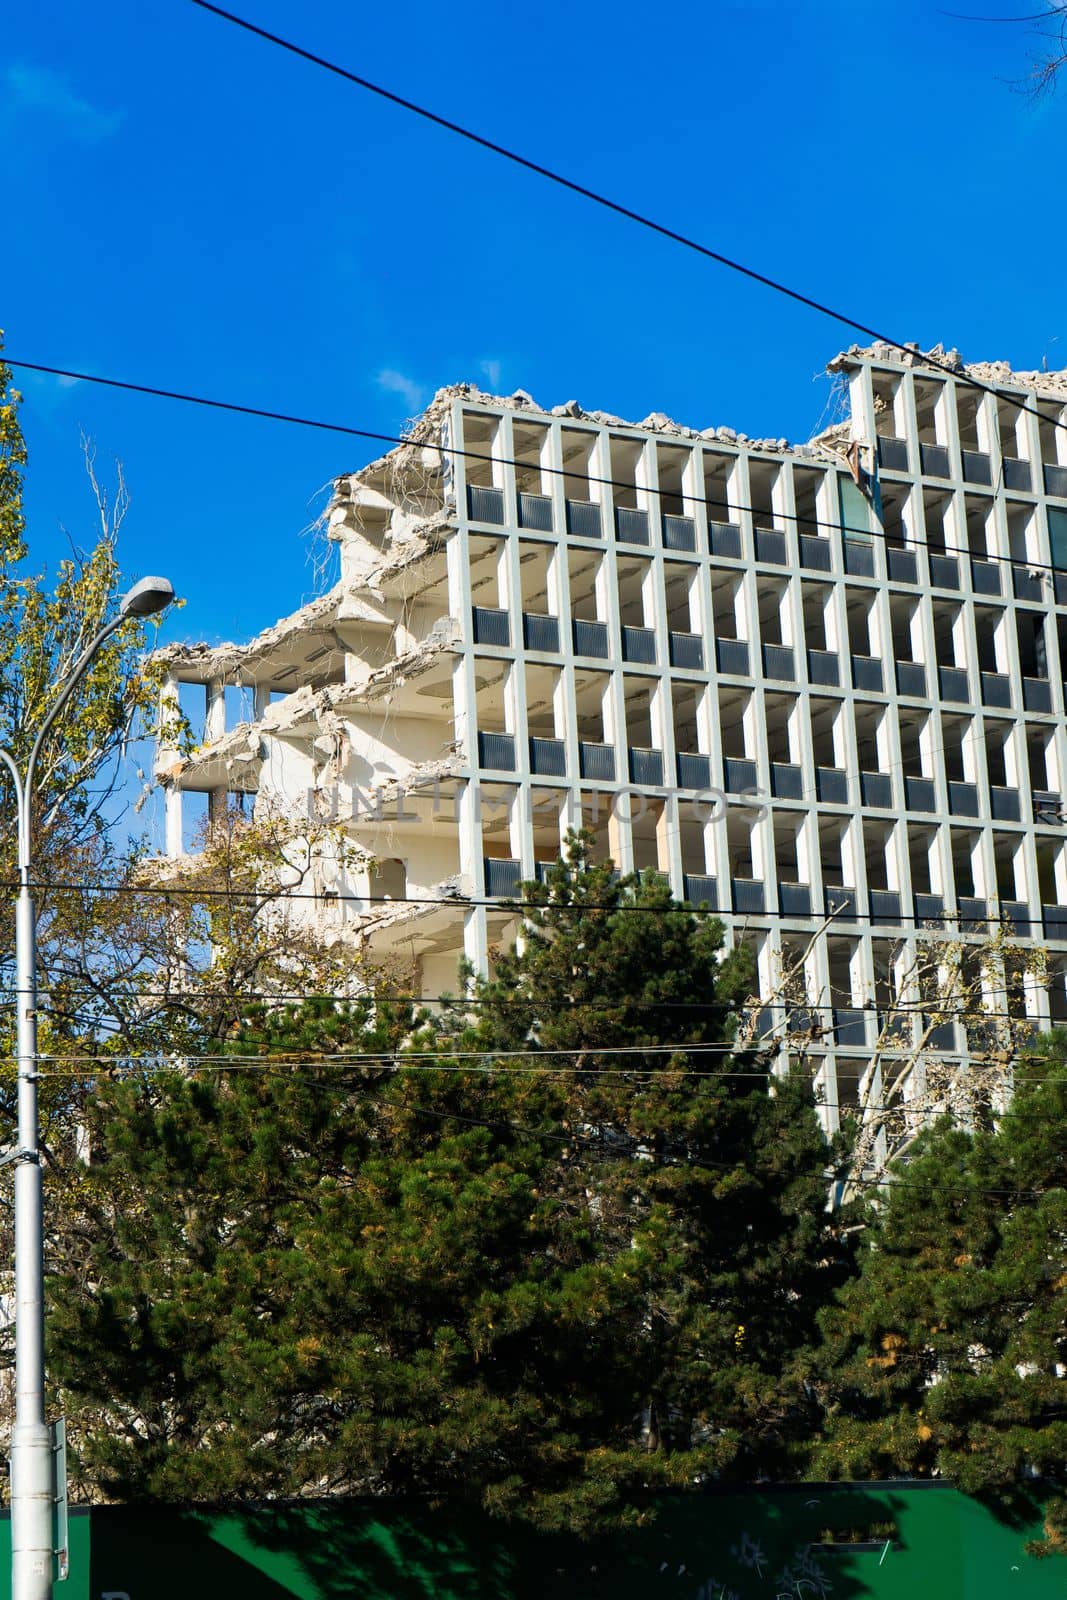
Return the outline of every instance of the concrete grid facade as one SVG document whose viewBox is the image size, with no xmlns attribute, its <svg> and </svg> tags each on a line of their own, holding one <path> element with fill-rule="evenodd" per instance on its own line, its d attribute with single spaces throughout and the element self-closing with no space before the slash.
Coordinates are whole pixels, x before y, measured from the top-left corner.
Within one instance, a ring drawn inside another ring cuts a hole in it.
<svg viewBox="0 0 1067 1600">
<path fill-rule="evenodd" d="M 330 593 L 245 646 L 171 650 L 171 693 L 192 682 L 206 689 L 205 738 L 191 759 L 161 758 L 171 855 L 187 847 L 182 795 L 249 795 L 343 818 L 363 864 L 317 863 L 322 932 L 410 962 L 426 995 L 453 989 L 460 952 L 482 969 L 516 923 L 503 901 L 555 859 L 567 828 L 585 826 L 619 869 L 665 872 L 676 895 L 719 912 L 730 936 L 753 944 L 763 994 L 834 911 L 807 957 L 807 989 L 826 1016 L 819 1070 L 829 1123 L 858 1096 L 871 1046 L 917 935 L 978 941 L 993 922 L 1053 951 L 1053 980 L 989 1000 L 1042 1024 L 1067 1018 L 1062 968 L 1067 961 L 1067 721 L 1067 374 L 1016 374 L 1001 366 L 941 369 L 880 346 L 833 362 L 848 416 L 807 445 L 747 440 L 722 427 L 698 434 L 657 415 L 636 426 L 570 405 L 543 413 L 523 394 L 501 401 L 465 387 L 441 392 L 402 450 L 337 483 L 329 528 L 341 551 L 341 580 Z M 965 1030 L 948 1024 L 933 1041 L 946 1058 L 966 1056 Z"/>
</svg>

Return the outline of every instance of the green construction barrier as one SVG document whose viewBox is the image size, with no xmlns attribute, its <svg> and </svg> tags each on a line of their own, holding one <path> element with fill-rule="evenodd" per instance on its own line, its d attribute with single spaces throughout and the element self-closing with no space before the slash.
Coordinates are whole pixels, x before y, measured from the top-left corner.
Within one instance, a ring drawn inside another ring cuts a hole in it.
<svg viewBox="0 0 1067 1600">
<path fill-rule="evenodd" d="M 1010 1521 L 945 1486 L 908 1484 L 806 1485 L 666 1498 L 652 1526 L 588 1543 L 500 1524 L 470 1511 L 433 1509 L 416 1502 L 337 1501 L 250 1507 L 219 1512 L 174 1508 L 100 1507 L 71 1517 L 71 1577 L 56 1589 L 57 1600 L 486 1600 L 672 1600 L 1045 1600 L 1067 1595 L 1067 1560 L 1028 1557 L 1023 1546 L 1040 1532 L 1040 1515 L 1034 1503 Z M 8 1523 L 0 1525 L 0 1600 L 9 1598 Z"/>
</svg>

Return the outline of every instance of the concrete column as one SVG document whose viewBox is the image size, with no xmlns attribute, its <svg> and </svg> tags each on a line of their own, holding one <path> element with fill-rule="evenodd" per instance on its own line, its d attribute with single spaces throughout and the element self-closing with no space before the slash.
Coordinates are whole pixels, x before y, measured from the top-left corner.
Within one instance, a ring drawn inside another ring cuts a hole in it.
<svg viewBox="0 0 1067 1600">
<path fill-rule="evenodd" d="M 523 879 L 528 879 L 533 876 L 534 868 L 532 817 L 529 810 L 530 790 L 528 785 L 514 787 L 508 806 L 508 825 L 509 847 L 512 858 L 520 862 Z"/>
<path fill-rule="evenodd" d="M 932 892 L 948 897 L 948 886 L 952 883 L 951 864 L 948 853 L 949 842 L 947 835 L 947 827 L 943 824 L 939 824 L 934 827 L 928 849 L 928 853 L 931 887 Z"/>
<path fill-rule="evenodd" d="M 861 826 L 859 818 L 853 818 L 843 829 L 841 839 L 841 853 L 842 869 L 845 886 L 852 887 L 856 896 L 862 896 L 863 892 L 864 874 L 861 868 L 859 851 L 857 847 L 857 832 Z"/>
<path fill-rule="evenodd" d="M 581 797 L 579 788 L 571 788 L 563 793 L 559 815 L 559 836 L 560 856 L 564 854 L 566 836 L 569 831 L 580 832 L 582 825 Z"/>
<path fill-rule="evenodd" d="M 937 442 L 948 447 L 953 476 L 957 476 L 956 467 L 959 461 L 959 438 L 954 381 L 950 378 L 939 384 L 939 391 L 934 410 L 935 431 Z"/>
<path fill-rule="evenodd" d="M 209 681 L 205 687 L 205 716 L 202 743 L 207 744 L 219 739 L 226 733 L 225 686 L 223 680 L 215 678 Z"/>
<path fill-rule="evenodd" d="M 1007 610 L 998 616 L 993 629 L 992 638 L 996 671 L 1001 674 L 1010 674 L 1010 661 L 1008 631 L 1008 621 L 1010 614 Z"/>
<path fill-rule="evenodd" d="M 673 895 L 681 899 L 684 892 L 678 819 L 678 796 L 672 791 L 664 798 L 656 822 L 657 869 L 670 880 Z"/>
<path fill-rule="evenodd" d="M 183 794 L 179 781 L 172 781 L 164 786 L 165 827 L 165 849 L 167 857 L 174 859 L 183 854 Z"/>
<path fill-rule="evenodd" d="M 607 810 L 607 820 L 609 851 L 616 870 L 625 875 L 633 871 L 634 867 L 632 840 L 629 822 L 629 808 L 633 798 L 627 789 L 611 794 L 602 794 L 599 800 L 600 806 Z"/>
<path fill-rule="evenodd" d="M 476 974 L 485 975 L 488 971 L 488 936 L 486 907 L 476 906 L 468 909 L 464 916 L 463 929 L 463 954 L 473 967 Z"/>
<path fill-rule="evenodd" d="M 818 875 L 817 859 L 818 855 L 817 844 L 813 839 L 815 828 L 815 817 L 810 813 L 803 817 L 795 834 L 795 844 L 797 864 L 798 881 L 809 885 L 812 892 L 812 905 L 816 904 L 815 886 Z"/>
<path fill-rule="evenodd" d="M 456 808 L 459 855 L 459 867 L 464 889 L 475 899 L 484 898 L 484 883 L 480 818 L 478 814 L 478 800 L 477 791 L 472 781 L 457 785 Z"/>
<path fill-rule="evenodd" d="M 970 863 L 976 897 L 984 899 L 988 902 L 993 897 L 994 891 L 993 864 L 989 847 L 990 840 L 988 830 L 983 829 L 972 843 L 970 850 Z"/>
<path fill-rule="evenodd" d="M 982 719 L 971 716 L 966 721 L 961 741 L 961 757 L 965 781 L 978 784 L 984 763 L 979 760 L 979 740 L 984 744 Z"/>
<path fill-rule="evenodd" d="M 1024 745 L 1025 735 L 1025 725 L 1020 722 L 1014 725 L 1005 740 L 1003 748 L 1006 786 L 1023 790 L 1028 790 L 1030 786 Z"/>
<path fill-rule="evenodd" d="M 159 717 L 161 730 L 173 732 L 175 736 L 181 714 L 179 681 L 173 673 L 167 673 L 161 689 Z M 158 774 L 179 758 L 179 752 L 176 744 L 173 737 L 167 741 L 159 740 L 155 754 L 155 770 Z"/>
<path fill-rule="evenodd" d="M 901 912 L 907 914 L 911 909 L 910 871 L 907 856 L 906 823 L 902 820 L 897 820 L 892 824 L 884 846 L 886 880 L 889 891 L 899 893 L 901 898 Z"/>
<path fill-rule="evenodd" d="M 1067 905 L 1067 850 L 1062 844 L 1056 846 L 1053 853 L 1053 870 L 1056 898 L 1056 904 L 1061 905 Z"/>
</svg>

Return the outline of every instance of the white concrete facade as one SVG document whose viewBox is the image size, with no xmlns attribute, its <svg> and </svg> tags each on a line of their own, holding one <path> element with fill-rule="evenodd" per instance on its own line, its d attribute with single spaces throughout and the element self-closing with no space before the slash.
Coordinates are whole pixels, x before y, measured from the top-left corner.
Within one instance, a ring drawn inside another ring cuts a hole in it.
<svg viewBox="0 0 1067 1600">
<path fill-rule="evenodd" d="M 822 1082 L 830 1111 L 853 1100 L 893 972 L 917 929 L 970 938 L 1000 919 L 1067 962 L 1067 721 L 1067 374 L 1017 374 L 1000 365 L 940 370 L 915 354 L 875 347 L 836 359 L 849 416 L 805 447 L 682 428 L 657 415 L 636 426 L 570 405 L 543 413 L 524 395 L 498 400 L 465 387 L 441 392 L 404 448 L 337 483 L 329 530 L 341 547 L 341 580 L 330 593 L 245 646 L 170 650 L 172 681 L 206 688 L 205 740 L 189 760 L 161 757 L 172 855 L 183 851 L 182 796 L 244 793 L 344 819 L 364 864 L 321 863 L 322 928 L 410 960 L 425 995 L 454 990 L 460 953 L 482 968 L 515 923 L 502 901 L 556 858 L 566 828 L 585 825 L 620 869 L 666 872 L 676 895 L 718 910 L 730 934 L 753 942 L 764 984 L 836 907 L 838 915 L 810 952 L 810 988 L 828 1011 Z M 1049 987 L 1027 986 L 1005 1001 L 1042 1023 L 1067 1017 L 1062 970 Z M 226 728 L 227 702 L 239 688 L 248 702 Z M 963 1030 L 946 1030 L 945 1051 L 965 1053 Z"/>
</svg>

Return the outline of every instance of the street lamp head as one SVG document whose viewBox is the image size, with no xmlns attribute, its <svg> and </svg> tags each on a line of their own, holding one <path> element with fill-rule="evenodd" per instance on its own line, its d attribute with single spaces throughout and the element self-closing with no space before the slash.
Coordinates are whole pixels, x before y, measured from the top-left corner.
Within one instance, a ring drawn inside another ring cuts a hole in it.
<svg viewBox="0 0 1067 1600">
<path fill-rule="evenodd" d="M 146 617 L 161 612 L 176 598 L 170 581 L 160 576 L 149 576 L 138 581 L 121 600 L 119 606 L 120 614 L 125 617 Z"/>
</svg>

